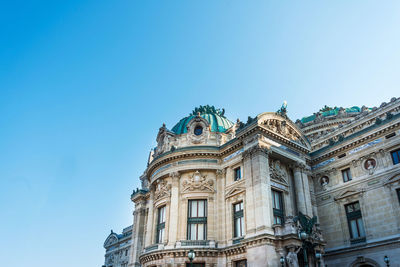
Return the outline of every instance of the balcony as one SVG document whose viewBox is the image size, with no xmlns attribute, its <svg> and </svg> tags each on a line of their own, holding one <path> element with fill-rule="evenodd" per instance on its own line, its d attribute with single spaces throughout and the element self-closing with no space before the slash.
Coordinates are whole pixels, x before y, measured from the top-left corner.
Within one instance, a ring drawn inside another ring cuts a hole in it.
<svg viewBox="0 0 400 267">
<path fill-rule="evenodd" d="M 182 240 L 177 242 L 176 243 L 176 248 L 185 247 L 202 247 L 215 248 L 216 246 L 216 242 L 212 240 Z"/>
</svg>

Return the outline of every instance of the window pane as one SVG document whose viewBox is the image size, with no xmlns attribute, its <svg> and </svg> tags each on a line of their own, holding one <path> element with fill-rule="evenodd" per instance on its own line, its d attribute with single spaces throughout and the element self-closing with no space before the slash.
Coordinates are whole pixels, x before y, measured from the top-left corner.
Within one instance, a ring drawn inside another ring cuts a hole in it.
<svg viewBox="0 0 400 267">
<path fill-rule="evenodd" d="M 198 202 L 196 201 L 191 201 L 191 217 L 197 217 L 197 206 Z"/>
<path fill-rule="evenodd" d="M 357 224 L 356 220 L 351 220 L 350 223 L 352 238 L 358 238 L 359 236 L 359 234 L 357 228 Z"/>
<path fill-rule="evenodd" d="M 244 226 L 244 218 L 242 217 L 240 218 L 241 226 L 241 230 L 240 234 L 241 236 L 244 235 L 245 231 L 243 230 L 245 229 Z"/>
<path fill-rule="evenodd" d="M 204 224 L 199 224 L 197 225 L 198 229 L 198 233 L 197 240 L 203 240 L 204 238 Z"/>
<path fill-rule="evenodd" d="M 238 219 L 235 219 L 235 228 L 234 226 L 235 230 L 235 237 L 241 236 L 240 235 L 240 218 L 236 218 Z"/>
<path fill-rule="evenodd" d="M 348 180 L 352 180 L 350 169 L 347 169 L 346 172 L 347 174 Z"/>
<path fill-rule="evenodd" d="M 392 154 L 393 164 L 398 164 L 400 161 L 399 157 L 399 153 L 398 152 L 400 151 L 395 151 L 390 154 Z"/>
<path fill-rule="evenodd" d="M 365 232 L 362 219 L 361 218 L 357 219 L 357 220 L 359 232 L 359 236 L 364 237 L 365 237 Z"/>
<path fill-rule="evenodd" d="M 204 210 L 205 207 L 204 206 L 205 202 L 204 204 L 204 201 L 198 201 L 199 205 L 198 206 L 199 211 L 198 209 L 198 217 L 205 217 Z"/>
<path fill-rule="evenodd" d="M 196 236 L 197 232 L 196 229 L 196 227 L 197 229 L 196 224 L 190 224 L 190 240 L 196 240 Z"/>
</svg>

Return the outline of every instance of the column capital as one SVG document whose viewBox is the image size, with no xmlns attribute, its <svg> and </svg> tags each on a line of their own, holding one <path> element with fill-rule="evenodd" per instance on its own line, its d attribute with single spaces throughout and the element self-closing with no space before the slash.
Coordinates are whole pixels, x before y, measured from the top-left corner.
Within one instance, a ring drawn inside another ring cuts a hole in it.
<svg viewBox="0 0 400 267">
<path fill-rule="evenodd" d="M 222 169 L 220 169 L 216 170 L 216 178 L 224 178 L 224 177 L 226 174 L 226 168 Z"/>
<path fill-rule="evenodd" d="M 249 148 L 245 151 L 243 153 L 243 157 L 244 159 L 252 156 L 258 154 L 264 155 L 268 157 L 272 152 L 271 150 L 266 147 L 261 146 L 261 145 L 258 144 Z"/>
</svg>

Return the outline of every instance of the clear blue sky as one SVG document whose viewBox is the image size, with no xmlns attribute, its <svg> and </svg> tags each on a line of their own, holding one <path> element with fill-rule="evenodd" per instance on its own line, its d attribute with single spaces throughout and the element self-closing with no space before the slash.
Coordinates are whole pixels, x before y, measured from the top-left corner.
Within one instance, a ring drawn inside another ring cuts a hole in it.
<svg viewBox="0 0 400 267">
<path fill-rule="evenodd" d="M 133 188 L 138 187 L 138 177 L 143 173 L 150 148 L 154 146 L 157 131 L 164 121 L 169 129 L 196 106 L 207 104 L 224 107 L 230 120 L 243 119 L 267 111 L 276 111 L 284 100 L 288 101 L 289 116 L 294 120 L 312 114 L 324 105 L 349 107 L 356 105 L 378 106 L 393 96 L 399 96 L 400 66 L 400 1 L 236 1 L 232 0 L 210 1 L 113 1 L 91 0 L 49 1 L 17 1 L 1 2 L 0 10 L 0 153 L 1 264 L 10 267 L 99 267 L 104 261 L 103 243 L 110 230 L 118 231 L 132 223 L 133 206 L 129 199 Z"/>
</svg>

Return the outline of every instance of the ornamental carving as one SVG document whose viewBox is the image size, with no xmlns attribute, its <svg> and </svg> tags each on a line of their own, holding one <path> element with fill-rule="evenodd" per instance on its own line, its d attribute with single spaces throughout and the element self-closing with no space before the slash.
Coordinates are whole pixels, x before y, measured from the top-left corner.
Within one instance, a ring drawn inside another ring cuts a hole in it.
<svg viewBox="0 0 400 267">
<path fill-rule="evenodd" d="M 302 139 L 300 134 L 284 120 L 270 119 L 266 119 L 263 123 L 266 128 L 272 131 L 281 135 L 290 140 L 303 145 L 306 146 L 306 144 Z"/>
<path fill-rule="evenodd" d="M 270 160 L 270 164 L 269 168 L 270 170 L 270 174 L 271 178 L 284 183 L 286 184 L 287 178 L 287 173 L 285 169 L 285 166 L 278 160 Z"/>
<path fill-rule="evenodd" d="M 199 171 L 196 171 L 190 178 L 185 180 L 182 182 L 183 192 L 194 191 L 208 191 L 213 192 L 214 190 L 213 186 L 215 182 L 211 179 L 207 179 L 206 175 L 203 176 Z"/>
<path fill-rule="evenodd" d="M 156 200 L 160 199 L 164 197 L 169 197 L 170 195 L 171 187 L 170 183 L 169 185 L 166 180 L 160 180 L 155 187 L 154 199 Z"/>
</svg>

